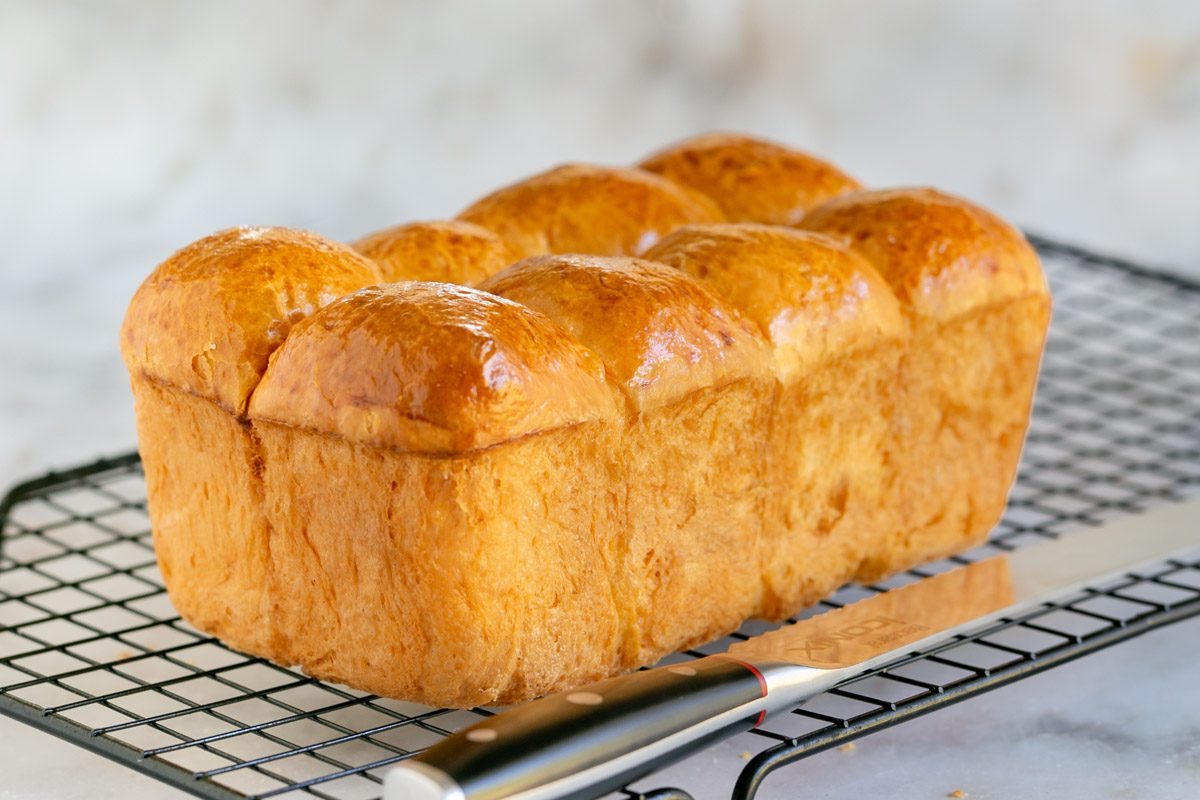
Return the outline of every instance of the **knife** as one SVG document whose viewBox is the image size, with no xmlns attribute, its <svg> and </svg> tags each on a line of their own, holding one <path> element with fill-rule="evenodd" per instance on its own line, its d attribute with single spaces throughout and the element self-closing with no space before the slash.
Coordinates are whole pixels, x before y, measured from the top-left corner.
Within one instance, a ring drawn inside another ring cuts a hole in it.
<svg viewBox="0 0 1200 800">
<path fill-rule="evenodd" d="M 729 735 L 757 726 L 770 714 L 786 711 L 841 682 L 955 634 L 1117 575 L 1126 574 L 1200 547 L 1200 501 L 1191 501 L 1120 519 L 1102 527 L 961 566 L 735 644 L 725 653 L 624 675 L 535 700 L 465 728 L 389 771 L 384 780 L 384 800 L 540 800 L 597 797 Z"/>
</svg>

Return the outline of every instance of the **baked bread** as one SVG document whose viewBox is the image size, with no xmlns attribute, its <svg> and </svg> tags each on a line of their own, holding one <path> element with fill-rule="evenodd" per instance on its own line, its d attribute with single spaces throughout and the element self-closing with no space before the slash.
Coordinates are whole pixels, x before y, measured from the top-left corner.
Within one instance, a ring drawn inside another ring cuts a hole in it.
<svg viewBox="0 0 1200 800">
<path fill-rule="evenodd" d="M 872 578 L 973 544 L 1000 515 L 1022 438 L 1050 304 L 1035 255 L 1015 230 L 967 202 L 926 190 L 841 193 L 805 213 L 798 228 L 770 226 L 832 192 L 821 178 L 806 196 L 802 168 L 779 177 L 792 188 L 751 196 L 767 152 L 756 140 L 724 138 L 722 159 L 702 159 L 682 183 L 638 169 L 566 167 L 529 179 L 482 199 L 454 221 L 413 223 L 363 238 L 352 249 L 303 232 L 258 228 L 227 231 L 188 246 L 159 266 L 134 296 L 122 331 L 122 352 L 131 374 L 157 552 L 171 599 L 185 619 L 240 649 L 372 692 L 449 707 L 513 702 L 632 668 L 730 631 L 748 617 L 784 618 L 852 578 Z"/>
<path fill-rule="evenodd" d="M 579 468 L 608 474 L 607 493 L 616 499 L 619 515 L 613 526 L 588 532 L 611 546 L 613 589 L 623 635 L 620 667 L 627 669 L 651 662 L 676 649 L 700 643 L 756 614 L 761 605 L 760 536 L 764 500 L 764 436 L 775 386 L 766 345 L 752 324 L 683 272 L 662 264 L 628 258 L 545 256 L 528 259 L 495 276 L 479 287 L 544 313 L 600 357 L 609 381 L 621 392 L 626 413 L 601 462 Z"/>
<path fill-rule="evenodd" d="M 989 212 L 958 198 L 928 188 L 860 192 L 836 198 L 806 214 L 800 227 L 832 235 L 866 258 L 893 288 L 912 331 L 896 378 L 900 393 L 895 412 L 894 507 L 900 511 L 900 523 L 888 547 L 874 551 L 859 577 L 867 581 L 927 559 L 948 555 L 981 540 L 1000 518 L 1018 465 L 1050 313 L 1050 297 L 1039 260 L 1020 232 Z"/>
<path fill-rule="evenodd" d="M 805 153 L 764 140 L 735 134 L 707 134 L 683 141 L 643 160 L 640 167 L 701 193 L 713 200 L 728 221 L 791 225 L 797 224 L 808 210 L 835 196 L 862 188 L 856 180 L 830 164 Z"/>
<path fill-rule="evenodd" d="M 408 282 L 360 290 L 333 303 L 301 324 L 276 355 L 252 401 L 250 415 L 264 462 L 264 498 L 273 539 L 264 580 L 273 599 L 268 656 L 280 662 L 302 664 L 309 673 L 387 695 L 443 704 L 471 704 L 541 693 L 560 676 L 586 674 L 617 669 L 618 624 L 612 605 L 611 568 L 591 527 L 613 528 L 603 474 L 589 468 L 623 411 L 598 359 L 553 322 L 523 306 L 476 290 L 436 283 Z"/>
<path fill-rule="evenodd" d="M 889 468 L 896 446 L 888 423 L 895 415 L 895 376 L 907 333 L 895 296 L 879 275 L 864 260 L 826 236 L 752 223 L 683 227 L 649 250 L 645 256 L 690 273 L 754 322 L 771 347 L 777 394 L 770 408 L 762 484 L 766 494 L 761 572 L 765 593 L 758 615 L 780 619 L 819 599 L 853 577 L 876 552 L 887 551 L 898 524 L 891 499 Z"/>
<path fill-rule="evenodd" d="M 643 170 L 573 164 L 561 166 L 501 189 L 477 201 L 459 215 L 459 219 L 490 229 L 507 241 L 520 257 L 548 254 L 579 253 L 616 256 L 641 254 L 667 233 L 684 224 L 722 221 L 725 217 L 707 196 Z"/>
<path fill-rule="evenodd" d="M 516 261 L 518 257 L 505 240 L 485 228 L 460 220 L 406 223 L 367 235 L 351 243 L 355 250 L 375 262 L 381 273 L 381 280 L 389 283 L 410 280 L 434 281 L 473 286 Z"/>
<path fill-rule="evenodd" d="M 380 278 L 377 265 L 345 247 L 308 233 L 275 228 L 238 228 L 209 236 L 182 249 L 158 267 L 134 294 L 122 327 L 121 352 L 130 372 L 158 564 L 177 610 L 194 625 L 250 652 L 266 653 L 270 609 L 266 582 L 269 529 L 263 495 L 261 450 L 246 417 L 247 406 L 274 350 L 288 337 L 291 327 L 321 306 Z"/>
</svg>

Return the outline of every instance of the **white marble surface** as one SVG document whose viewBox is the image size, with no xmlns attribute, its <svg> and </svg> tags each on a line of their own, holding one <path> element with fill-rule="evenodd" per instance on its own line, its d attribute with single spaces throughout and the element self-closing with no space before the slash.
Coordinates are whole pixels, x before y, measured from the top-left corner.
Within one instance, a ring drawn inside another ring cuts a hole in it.
<svg viewBox="0 0 1200 800">
<path fill-rule="evenodd" d="M 116 332 L 128 296 L 153 265 L 183 243 L 224 226 L 247 223 L 299 225 L 344 238 L 401 220 L 451 214 L 488 188 L 563 159 L 627 162 L 671 139 L 715 127 L 757 132 L 823 153 L 870 184 L 930 183 L 977 198 L 1031 228 L 1196 273 L 1200 266 L 1200 6 L 1188 0 L 866 3 L 598 0 L 571 4 L 542 0 L 488 4 L 422 2 L 86 3 L 14 0 L 0 10 L 0 483 L 131 447 L 133 431 L 125 378 L 116 353 Z M 1186 797 L 1200 784 L 1195 677 L 1199 630 L 1194 622 L 870 739 L 852 753 L 827 753 L 805 764 L 799 784 L 768 783 L 767 795 L 829 797 L 940 797 L 958 787 L 976 797 Z M 167 795 L 158 785 L 6 721 L 0 721 L 0 798 Z M 1151 665 L 1155 683 L 1124 692 Z"/>
</svg>

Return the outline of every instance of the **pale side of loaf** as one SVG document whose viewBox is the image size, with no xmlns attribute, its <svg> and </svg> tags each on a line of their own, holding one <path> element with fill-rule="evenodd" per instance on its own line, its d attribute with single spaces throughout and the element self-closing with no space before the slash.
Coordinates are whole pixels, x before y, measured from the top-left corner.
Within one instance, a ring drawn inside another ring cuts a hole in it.
<svg viewBox="0 0 1200 800">
<path fill-rule="evenodd" d="M 929 190 L 860 191 L 853 179 L 806 155 L 744 137 L 716 136 L 681 143 L 633 169 L 568 166 L 501 189 L 450 222 L 411 223 L 362 238 L 351 249 L 308 234 L 269 228 L 228 231 L 185 248 L 159 267 L 134 298 L 121 336 L 132 379 L 156 546 L 171 598 L 185 618 L 237 648 L 380 694 L 448 706 L 513 702 L 638 666 L 727 632 L 749 617 L 783 618 L 853 578 L 870 579 L 972 545 L 1000 516 L 1022 440 L 1050 305 L 1037 259 L 1019 233 L 980 208 Z"/>
<path fill-rule="evenodd" d="M 1050 295 L 1036 254 L 1018 231 L 988 212 L 961 199 L 930 189 L 864 191 L 836 198 L 807 214 L 800 227 L 836 237 L 869 261 L 892 286 L 910 324 L 911 336 L 900 363 L 896 384 L 900 389 L 892 422 L 896 443 L 892 506 L 899 510 L 900 522 L 887 548 L 876 550 L 860 572 L 860 579 L 871 580 L 927 559 L 949 555 L 981 540 L 999 519 L 1016 472 L 1028 420 L 1050 312 Z"/>
<path fill-rule="evenodd" d="M 855 577 L 861 565 L 889 545 L 887 539 L 897 529 L 888 468 L 895 448 L 888 425 L 896 404 L 894 379 L 907 332 L 895 297 L 880 276 L 865 261 L 827 237 L 774 226 L 741 224 L 685 227 L 670 235 L 646 255 L 699 277 L 722 298 L 748 315 L 771 345 L 778 396 L 771 405 L 764 461 L 765 511 L 761 568 L 766 590 L 761 615 L 779 619 L 811 603 Z"/>
</svg>

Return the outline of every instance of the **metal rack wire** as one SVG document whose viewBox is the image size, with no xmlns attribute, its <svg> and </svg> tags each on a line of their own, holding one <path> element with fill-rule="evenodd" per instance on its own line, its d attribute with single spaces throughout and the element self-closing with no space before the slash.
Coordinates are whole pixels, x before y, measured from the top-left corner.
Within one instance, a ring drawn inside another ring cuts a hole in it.
<svg viewBox="0 0 1200 800">
<path fill-rule="evenodd" d="M 15 487 L 0 505 L 0 711 L 205 798 L 308 796 L 343 799 L 377 797 L 387 767 L 492 711 L 449 711 L 367 695 L 230 651 L 180 620 L 167 600 L 154 560 L 139 462 L 133 454 L 42 477 Z M 987 545 L 963 556 L 898 576 L 879 586 L 849 586 L 806 615 L 972 560 L 1193 494 L 1200 483 L 1200 286 L 1038 238 L 1054 290 L 1055 316 L 1026 452 L 1006 516 Z M 1200 612 L 1200 563 L 1172 562 L 994 624 L 855 679 L 746 735 L 759 752 L 745 763 L 734 796 L 749 799 L 768 773 L 790 762 Z M 627 788 L 619 797 L 688 798 L 687 789 L 663 789 L 652 775 Z M 687 659 L 725 648 L 725 640 L 671 658 Z M 734 637 L 744 638 L 764 628 L 752 622 Z"/>
</svg>

